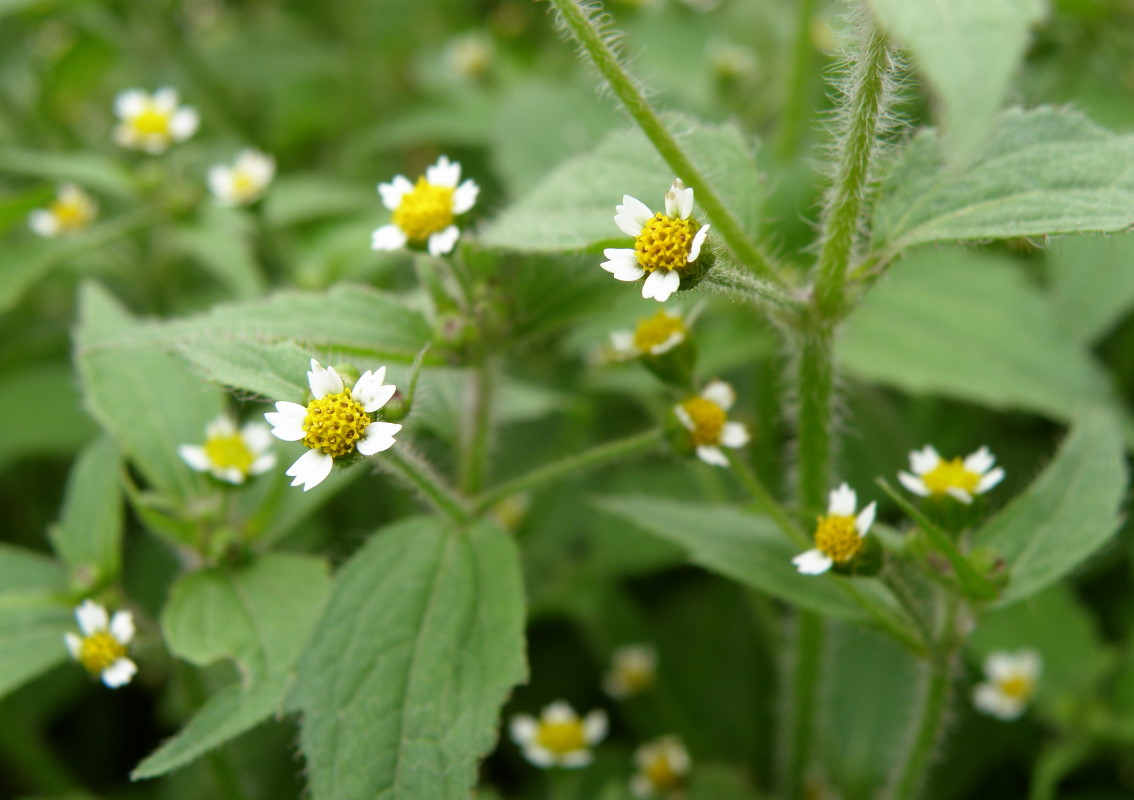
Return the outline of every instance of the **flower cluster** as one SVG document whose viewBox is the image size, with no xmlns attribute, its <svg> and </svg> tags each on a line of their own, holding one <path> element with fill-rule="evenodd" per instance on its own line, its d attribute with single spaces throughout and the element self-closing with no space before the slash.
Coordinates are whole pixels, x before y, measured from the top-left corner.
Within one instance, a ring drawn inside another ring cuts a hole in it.
<svg viewBox="0 0 1134 800">
<path fill-rule="evenodd" d="M 271 450 L 271 440 L 268 428 L 260 423 L 249 423 L 239 429 L 229 416 L 222 415 L 207 425 L 205 433 L 205 442 L 201 445 L 182 444 L 178 449 L 180 457 L 195 470 L 209 473 L 218 479 L 234 485 L 242 484 L 251 476 L 258 475 L 272 468 L 276 462 L 276 455 Z"/>
<path fill-rule="evenodd" d="M 404 175 L 397 175 L 391 182 L 378 184 L 378 191 L 385 206 L 393 212 L 392 222 L 373 231 L 371 246 L 376 250 L 398 250 L 410 244 L 419 246 L 424 244 L 431 255 L 440 256 L 452 251 L 460 235 L 460 230 L 454 223 L 456 217 L 469 211 L 475 203 L 480 187 L 471 179 L 460 182 L 461 167 L 459 163 L 450 162 L 446 156 L 442 156 L 413 184 Z"/>
<path fill-rule="evenodd" d="M 605 712 L 598 710 L 590 711 L 584 718 L 580 718 L 570 705 L 563 701 L 558 701 L 544 708 L 538 719 L 522 714 L 513 718 L 510 730 L 512 738 L 521 748 L 525 757 L 532 764 L 543 767 L 557 766 L 571 768 L 589 765 L 593 758 L 590 748 L 602 740 L 606 736 L 608 722 Z"/>
<path fill-rule="evenodd" d="M 96 203 L 86 191 L 74 184 L 69 183 L 58 186 L 55 200 L 48 208 L 34 210 L 29 214 L 28 223 L 33 232 L 41 236 L 50 238 L 80 232 L 89 227 L 96 217 L 98 208 Z"/>
<path fill-rule="evenodd" d="M 1038 654 L 1030 649 L 1016 652 L 996 651 L 990 654 L 984 663 L 985 681 L 974 687 L 972 699 L 974 704 L 980 711 L 1005 721 L 1014 720 L 1022 715 L 1034 696 L 1041 670 L 1041 662 Z"/>
<path fill-rule="evenodd" d="M 127 647 L 134 637 L 135 629 L 131 613 L 127 611 L 118 611 L 110 618 L 106 608 L 88 599 L 76 609 L 75 614 L 82 636 L 69 632 L 64 634 L 64 640 L 69 653 L 91 674 L 99 677 L 108 688 L 118 688 L 130 682 L 137 671 L 137 666 L 127 655 Z"/>
<path fill-rule="evenodd" d="M 690 440 L 698 457 L 706 463 L 717 466 L 728 467 L 728 459 L 720 447 L 739 448 L 747 444 L 750 438 L 747 428 L 741 423 L 728 420 L 726 412 L 735 403 L 736 395 L 731 386 L 723 381 L 716 380 L 711 382 L 698 394 L 673 407 L 674 413 L 681 424 L 689 433 Z"/>
<path fill-rule="evenodd" d="M 130 89 L 122 92 L 116 97 L 114 109 L 119 121 L 113 133 L 114 141 L 124 147 L 152 154 L 164 153 L 173 143 L 186 140 L 198 130 L 200 119 L 193 107 L 181 106 L 178 91 L 169 87 L 164 87 L 150 94 L 140 89 Z"/>
<path fill-rule="evenodd" d="M 666 736 L 643 745 L 635 752 L 634 758 L 638 771 L 631 779 L 630 786 L 633 796 L 647 800 L 651 798 L 676 798 L 681 796 L 692 764 L 689 754 L 681 740 L 675 736 Z"/>
<path fill-rule="evenodd" d="M 623 330 L 613 331 L 610 336 L 610 347 L 613 357 L 618 360 L 626 360 L 644 356 L 659 356 L 671 351 L 687 339 L 690 320 L 684 318 L 679 314 L 671 313 L 663 308 L 652 316 L 641 320 L 633 331 Z"/>
<path fill-rule="evenodd" d="M 971 503 L 974 495 L 983 494 L 1001 482 L 1005 474 L 1002 468 L 992 468 L 995 461 L 987 447 L 982 447 L 965 458 L 943 459 L 932 445 L 926 445 L 922 450 L 910 452 L 909 456 L 912 473 L 898 472 L 899 481 L 910 491 L 920 496 L 938 498 L 949 496 L 966 504 Z"/>
<path fill-rule="evenodd" d="M 604 675 L 603 688 L 612 698 L 623 699 L 639 693 L 652 686 L 656 678 L 657 653 L 654 647 L 646 644 L 620 646 L 613 654 L 611 669 Z"/>
<path fill-rule="evenodd" d="M 246 205 L 253 203 L 262 196 L 274 177 L 276 166 L 274 158 L 257 150 L 248 148 L 240 151 L 232 165 L 215 165 L 208 172 L 207 180 L 210 190 L 219 205 L 225 206 Z"/>
<path fill-rule="evenodd" d="M 792 562 L 801 574 L 814 575 L 825 573 L 836 565 L 847 565 L 861 554 L 864 544 L 864 539 L 873 523 L 876 512 L 876 503 L 872 502 L 856 515 L 857 501 L 856 493 L 844 482 L 829 494 L 828 514 L 820 517 L 814 535 L 815 547 L 793 558 Z"/>
</svg>

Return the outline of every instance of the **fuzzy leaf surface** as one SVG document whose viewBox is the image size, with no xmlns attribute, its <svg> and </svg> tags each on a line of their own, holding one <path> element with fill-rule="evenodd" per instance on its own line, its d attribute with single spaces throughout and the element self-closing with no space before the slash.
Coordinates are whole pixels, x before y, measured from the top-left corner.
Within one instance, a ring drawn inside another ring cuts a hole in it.
<svg viewBox="0 0 1134 800">
<path fill-rule="evenodd" d="M 523 634 L 524 605 L 518 553 L 511 538 L 497 527 L 483 522 L 464 530 L 452 530 L 435 518 L 410 518 L 377 532 L 339 571 L 328 607 L 300 661 L 298 684 L 290 702 L 303 713 L 300 743 L 307 760 L 310 790 L 314 800 L 465 800 L 475 783 L 477 761 L 494 746 L 499 709 L 513 685 L 526 677 Z"/>
</svg>

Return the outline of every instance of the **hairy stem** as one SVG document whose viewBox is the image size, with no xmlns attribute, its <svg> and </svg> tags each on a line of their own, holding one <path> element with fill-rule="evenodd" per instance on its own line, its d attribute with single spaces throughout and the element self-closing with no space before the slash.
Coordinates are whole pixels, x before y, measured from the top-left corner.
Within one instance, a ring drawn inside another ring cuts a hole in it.
<svg viewBox="0 0 1134 800">
<path fill-rule="evenodd" d="M 913 800 L 918 796 L 934 754 L 942 729 L 948 705 L 952 678 L 952 652 L 941 652 L 931 656 L 923 680 L 911 747 L 895 782 L 891 800 Z"/>
<path fill-rule="evenodd" d="M 790 706 L 788 710 L 786 748 L 783 762 L 782 795 L 790 800 L 799 800 L 806 796 L 806 776 L 814 746 L 814 727 L 817 692 L 821 671 L 821 660 L 825 637 L 824 622 L 820 616 L 812 612 L 800 610 L 796 613 L 792 671 L 789 692 Z"/>
<path fill-rule="evenodd" d="M 834 442 L 833 399 L 834 391 L 833 332 L 830 325 L 818 320 L 813 329 L 799 335 L 796 360 L 797 413 L 796 426 L 797 448 L 797 493 L 802 507 L 810 512 L 824 508 L 826 495 L 829 488 Z"/>
<path fill-rule="evenodd" d="M 472 372 L 470 383 L 466 390 L 468 395 L 466 402 L 467 413 L 461 436 L 461 457 L 459 467 L 459 486 L 463 494 L 472 495 L 482 488 L 487 465 L 492 428 L 492 404 L 495 370 L 491 359 L 481 357 Z"/>
<path fill-rule="evenodd" d="M 816 304 L 826 319 L 837 318 L 845 308 L 845 282 L 859 227 L 870 171 L 870 164 L 885 109 L 886 77 L 891 65 L 889 49 L 884 34 L 876 32 L 867 32 L 861 57 L 854 66 L 850 78 L 850 95 L 844 111 L 847 115 L 846 130 L 837 146 L 837 168 L 824 215 L 815 289 Z"/>
<path fill-rule="evenodd" d="M 472 520 L 472 515 L 464 503 L 436 472 L 430 464 L 407 444 L 400 443 L 384 453 L 377 461 L 379 468 L 401 479 L 407 484 L 418 491 L 427 502 L 454 522 L 463 523 Z"/>
<path fill-rule="evenodd" d="M 475 512 L 481 513 L 496 503 L 512 495 L 537 488 L 541 486 L 587 470 L 646 453 L 654 449 L 662 442 L 664 433 L 660 428 L 604 444 L 583 452 L 540 467 L 520 477 L 482 493 L 473 502 Z"/>
<path fill-rule="evenodd" d="M 698 201 L 705 210 L 714 226 L 736 258 L 759 276 L 778 284 L 779 280 L 771 261 L 756 243 L 747 235 L 738 219 L 714 191 L 663 123 L 630 76 L 619 62 L 618 58 L 593 22 L 584 12 L 576 0 L 549 0 L 561 15 L 564 26 L 579 43 L 611 87 L 613 91 L 674 173 L 694 190 Z"/>
<path fill-rule="evenodd" d="M 785 292 L 781 285 L 768 282 L 741 271 L 729 264 L 718 262 L 708 273 L 701 284 L 711 290 L 754 305 L 767 311 L 794 311 L 799 309 L 801 305 L 800 301 Z"/>
</svg>

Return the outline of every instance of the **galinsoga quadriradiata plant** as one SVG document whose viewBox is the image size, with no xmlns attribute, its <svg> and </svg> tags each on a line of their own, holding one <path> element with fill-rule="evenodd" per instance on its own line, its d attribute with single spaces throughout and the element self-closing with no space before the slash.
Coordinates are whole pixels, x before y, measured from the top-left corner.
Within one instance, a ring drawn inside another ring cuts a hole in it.
<svg viewBox="0 0 1134 800">
<path fill-rule="evenodd" d="M 658 0 L 379 4 L 220 4 L 198 1 L 6 8 L 5 58 L 20 64 L 1 79 L 0 228 L 10 237 L 0 289 L 4 336 L 0 465 L 12 479 L 0 563 L 0 794 L 7 796 L 357 800 L 656 798 L 710 800 L 1128 796 L 1134 728 L 1130 548 L 1120 532 L 1134 425 L 1119 388 L 1132 386 L 1134 137 L 1100 128 L 1070 99 L 1134 126 L 1126 48 L 1134 23 L 1120 13 L 1038 2 L 916 3 L 905 0 Z M 25 458 L 70 461 L 64 488 Z"/>
</svg>

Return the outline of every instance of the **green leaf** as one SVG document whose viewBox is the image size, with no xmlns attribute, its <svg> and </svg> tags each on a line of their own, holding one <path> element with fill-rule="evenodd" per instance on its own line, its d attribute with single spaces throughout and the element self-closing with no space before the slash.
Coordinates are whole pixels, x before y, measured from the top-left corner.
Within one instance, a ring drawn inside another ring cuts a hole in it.
<svg viewBox="0 0 1134 800">
<path fill-rule="evenodd" d="M 847 324 L 836 353 L 848 371 L 862 379 L 886 384 L 914 394 L 938 394 L 998 408 L 1029 411 L 1062 421 L 1070 420 L 1080 408 L 1116 408 L 1118 404 L 1104 371 L 1071 338 L 1056 320 L 1051 305 L 1026 281 L 1008 257 L 952 248 L 916 251 L 894 266 L 887 280 L 876 287 Z"/>
<path fill-rule="evenodd" d="M 476 763 L 495 743 L 499 709 L 513 685 L 525 677 L 523 642 L 524 608 L 518 553 L 512 539 L 497 527 L 482 522 L 468 529 L 450 530 L 437 518 L 413 518 L 381 530 L 341 568 L 326 612 L 299 663 L 299 678 L 292 702 L 303 713 L 300 743 L 306 757 L 312 797 L 316 800 L 409 800 L 466 797 L 476 779 Z"/>
<path fill-rule="evenodd" d="M 210 750 L 247 731 L 279 711 L 294 678 L 293 667 L 324 606 L 331 585 L 326 563 L 321 559 L 310 556 L 277 553 L 262 556 L 247 565 L 233 569 L 211 569 L 188 574 L 175 583 L 162 616 L 162 628 L 172 653 L 201 666 L 223 659 L 236 661 L 243 680 L 215 694 L 178 734 L 140 763 L 131 774 L 133 779 L 152 778 L 186 765 Z"/>
<path fill-rule="evenodd" d="M 258 297 L 265 292 L 265 282 L 251 242 L 252 233 L 250 220 L 235 209 L 209 208 L 203 211 L 199 220 L 181 225 L 174 229 L 172 239 L 174 246 L 198 263 L 222 285 L 228 288 L 235 297 L 243 299 Z"/>
<path fill-rule="evenodd" d="M 1029 29 L 1046 16 L 1046 4 L 1041 0 L 953 0 L 944 3 L 901 0 L 867 0 L 881 27 L 911 53 L 913 60 L 939 100 L 942 123 L 947 135 L 947 144 L 953 161 L 962 160 L 975 152 L 985 137 L 991 120 L 1003 101 L 1029 41 Z"/>
<path fill-rule="evenodd" d="M 800 575 L 790 560 L 800 552 L 766 516 L 747 513 L 724 506 L 672 501 L 654 497 L 605 497 L 596 502 L 599 508 L 631 522 L 646 531 L 687 548 L 693 563 L 801 607 L 826 615 L 867 624 L 873 619 L 841 589 L 839 578 Z M 857 578 L 850 582 L 859 593 L 895 624 L 903 628 L 909 627 L 887 589 L 873 579 Z"/>
<path fill-rule="evenodd" d="M 288 226 L 328 217 L 334 217 L 373 210 L 375 214 L 374 228 L 378 227 L 378 216 L 382 207 L 378 196 L 372 185 L 369 189 L 354 182 L 347 182 L 321 174 L 284 174 L 275 180 L 264 200 L 266 216 L 273 226 Z"/>
<path fill-rule="evenodd" d="M 1077 232 L 1113 232 L 1127 230 L 1134 222 L 1134 170 L 1127 169 L 1134 161 L 1134 135 L 1117 135 L 1096 126 L 1079 113 L 1060 109 L 1044 108 L 1028 111 L 1013 108 L 997 117 L 987 148 L 971 165 L 951 171 L 945 164 L 937 131 L 928 128 L 917 135 L 884 177 L 874 209 L 872 228 L 874 255 L 885 263 L 915 244 L 954 240 L 983 240 Z"/>
<path fill-rule="evenodd" d="M 52 423 L 47 425 L 28 425 L 22 416 L 17 414 L 0 415 L 0 469 L 25 456 L 70 456 L 97 432 L 96 425 L 80 410 L 80 398 L 72 371 L 65 365 L 43 364 L 21 369 L 9 369 L 0 383 L 0 408 L 18 408 L 30 398 L 35 398 L 37 412 Z"/>
<path fill-rule="evenodd" d="M 64 591 L 66 587 L 65 572 L 57 562 L 49 557 L 33 551 L 0 542 L 0 595 L 21 594 L 50 594 Z"/>
<path fill-rule="evenodd" d="M 1048 247 L 1047 257 L 1052 285 L 1052 298 L 1062 323 L 1080 343 L 1089 345 L 1106 336 L 1134 306 L 1134 271 L 1129 267 L 1134 261 L 1134 236 L 1127 234 L 1110 236 L 1079 236 L 1062 238 L 1052 241 Z"/>
<path fill-rule="evenodd" d="M 97 586 L 114 580 L 120 572 L 123 523 L 122 493 L 120 487 L 121 460 L 114 442 L 104 435 L 86 447 L 73 466 L 65 492 L 60 521 L 49 533 L 55 551 L 72 570 L 79 572 L 87 586 Z"/>
<path fill-rule="evenodd" d="M 74 628 L 68 609 L 37 604 L 10 604 L 6 595 L 0 595 L 0 697 L 67 658 L 68 654 L 64 642 L 64 633 Z"/>
<path fill-rule="evenodd" d="M 269 344 L 245 340 L 227 341 L 223 339 L 202 337 L 180 345 L 177 349 L 188 361 L 200 369 L 211 380 L 231 388 L 253 393 L 269 400 L 287 399 L 301 402 L 308 390 L 306 372 L 310 367 L 310 352 L 288 341 Z"/>
<path fill-rule="evenodd" d="M 977 532 L 973 545 L 990 547 L 1007 560 L 1010 581 L 1001 598 L 999 605 L 1007 605 L 1034 594 L 1068 574 L 1105 544 L 1117 531 L 1121 523 L 1119 512 L 1127 484 L 1123 445 L 1115 424 L 1105 414 L 1083 414 L 1076 422 L 1052 463 L 1027 490 Z"/>
<path fill-rule="evenodd" d="M 525 251 L 549 252 L 597 247 L 603 243 L 630 243 L 614 224 L 615 207 L 625 195 L 632 195 L 654 210 L 664 209 L 663 197 L 675 177 L 645 137 L 637 128 L 612 132 L 587 154 L 576 156 L 564 162 L 487 226 L 481 240 L 490 246 Z M 679 138 L 696 165 L 750 232 L 758 228 L 762 202 L 762 182 L 745 136 L 733 125 L 706 125 L 684 117 L 671 118 L 671 128 L 683 132 Z"/>
<path fill-rule="evenodd" d="M 132 199 L 136 193 L 131 175 L 118 160 L 82 151 L 62 153 L 47 153 L 12 147 L 2 147 L 0 151 L 0 173 L 16 174 L 48 180 L 59 183 L 66 182 L 75 183 L 90 191 L 114 196 L 121 199 Z"/>
<path fill-rule="evenodd" d="M 79 324 L 75 332 L 75 359 L 89 412 L 112 434 L 123 452 L 155 487 L 182 499 L 203 493 L 205 478 L 189 469 L 176 452 L 180 444 L 201 441 L 206 425 L 221 413 L 223 406 L 221 394 L 189 371 L 188 365 L 155 345 L 145 343 L 141 334 L 144 328 L 136 324 L 112 296 L 95 284 L 84 285 L 79 298 Z"/>
</svg>

